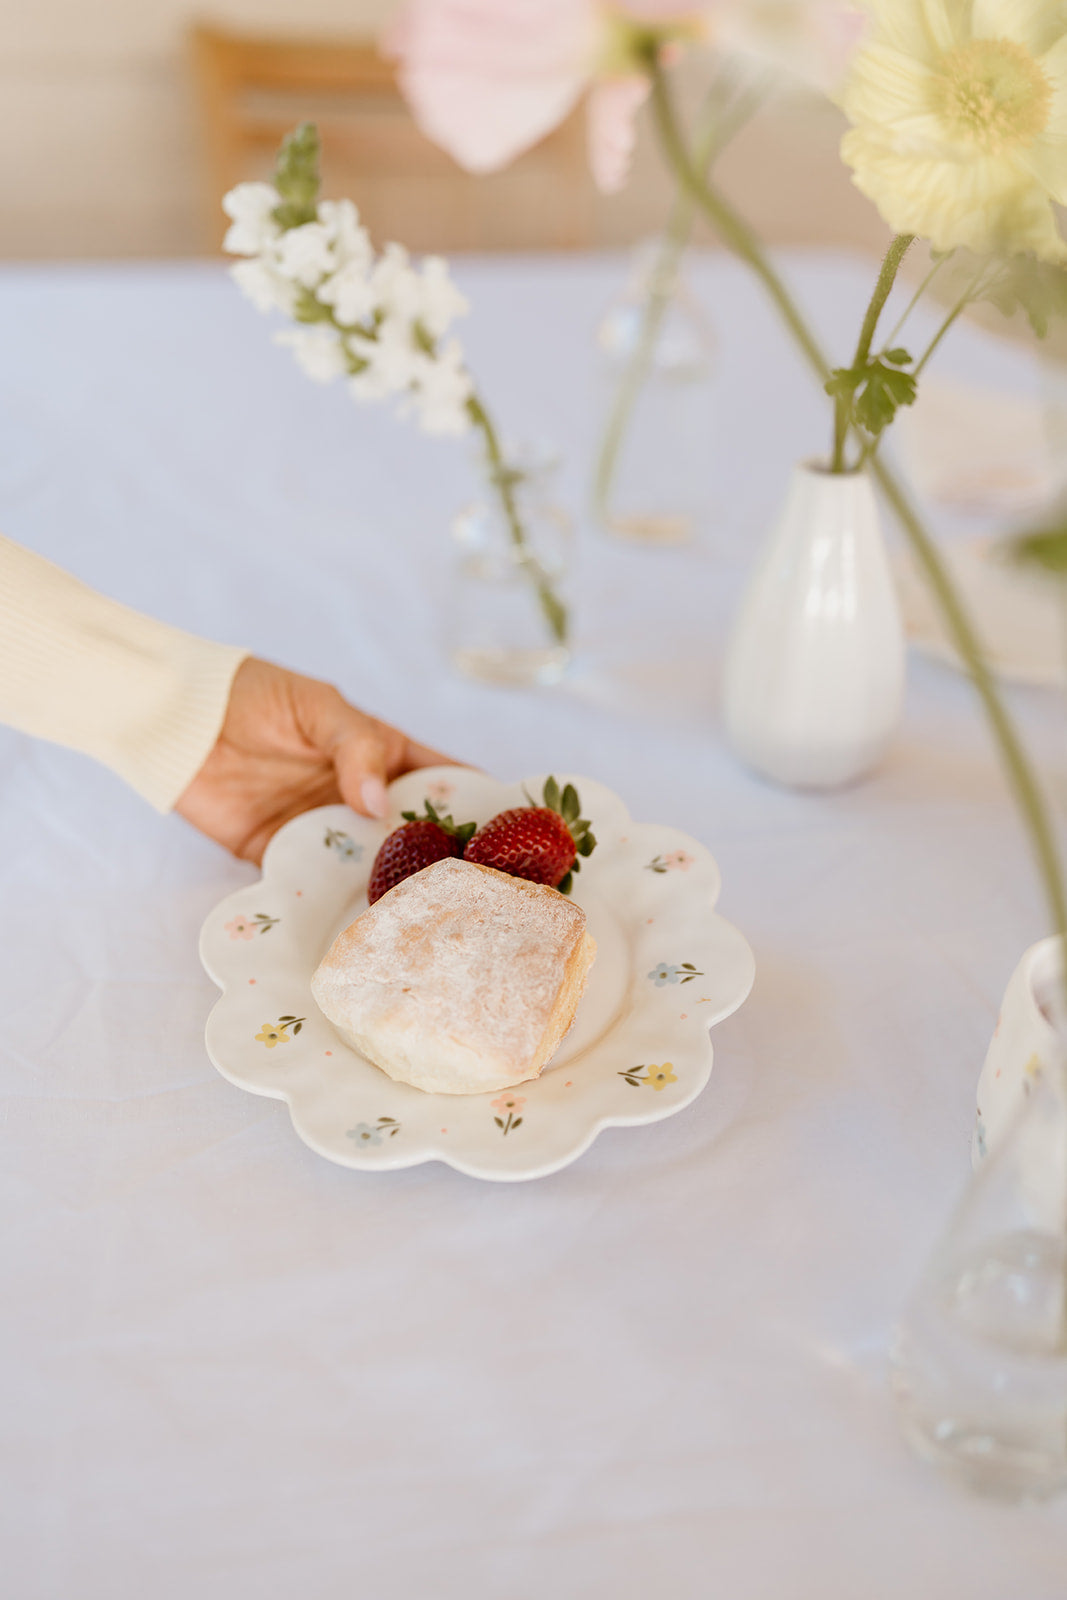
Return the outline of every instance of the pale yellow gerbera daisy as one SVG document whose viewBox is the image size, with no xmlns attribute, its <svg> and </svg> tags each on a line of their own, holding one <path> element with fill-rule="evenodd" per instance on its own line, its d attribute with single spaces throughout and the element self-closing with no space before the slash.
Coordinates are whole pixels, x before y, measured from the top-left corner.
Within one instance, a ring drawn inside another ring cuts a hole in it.
<svg viewBox="0 0 1067 1600">
<path fill-rule="evenodd" d="M 982 255 L 995 250 L 1032 251 L 1046 260 L 1067 260 L 1067 246 L 1058 231 L 1052 203 L 1067 204 L 1067 0 L 867 0 L 873 26 L 869 40 L 856 56 L 839 100 L 853 125 L 842 141 L 842 158 L 853 168 L 854 182 L 875 204 L 894 232 L 920 234 L 941 252 L 964 246 Z"/>
</svg>

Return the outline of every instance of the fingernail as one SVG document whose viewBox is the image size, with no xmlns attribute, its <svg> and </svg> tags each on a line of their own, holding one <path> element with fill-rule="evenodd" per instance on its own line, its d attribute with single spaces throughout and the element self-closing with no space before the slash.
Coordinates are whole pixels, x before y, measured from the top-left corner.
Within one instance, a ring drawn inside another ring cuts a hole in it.
<svg viewBox="0 0 1067 1600">
<path fill-rule="evenodd" d="M 382 780 L 376 776 L 368 776 L 362 781 L 360 792 L 364 808 L 371 817 L 384 819 L 387 813 L 388 807 L 386 789 Z"/>
</svg>

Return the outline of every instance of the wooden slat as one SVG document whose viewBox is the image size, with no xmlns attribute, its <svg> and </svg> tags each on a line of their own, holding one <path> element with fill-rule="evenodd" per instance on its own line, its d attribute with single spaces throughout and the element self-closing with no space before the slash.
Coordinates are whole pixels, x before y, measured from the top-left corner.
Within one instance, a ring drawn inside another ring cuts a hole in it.
<svg viewBox="0 0 1067 1600">
<path fill-rule="evenodd" d="M 224 192 L 242 179 L 265 176 L 281 139 L 299 120 L 316 120 L 323 135 L 325 172 L 347 184 L 334 193 L 352 192 L 374 233 L 403 238 L 416 249 L 576 247 L 590 242 L 591 209 L 581 133 L 574 117 L 505 173 L 483 180 L 467 175 L 419 132 L 398 91 L 393 65 L 381 57 L 372 41 L 252 36 L 200 24 L 191 31 L 190 42 L 202 119 L 205 151 L 205 213 L 210 241 L 217 247 L 225 227 L 219 203 Z"/>
</svg>

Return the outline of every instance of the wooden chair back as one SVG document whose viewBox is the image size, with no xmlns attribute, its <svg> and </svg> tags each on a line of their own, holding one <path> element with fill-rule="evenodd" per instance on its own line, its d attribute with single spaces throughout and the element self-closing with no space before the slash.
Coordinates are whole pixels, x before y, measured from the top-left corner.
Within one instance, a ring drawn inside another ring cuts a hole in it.
<svg viewBox="0 0 1067 1600">
<path fill-rule="evenodd" d="M 236 182 L 268 176 L 283 135 L 302 120 L 315 120 L 323 140 L 324 196 L 353 198 L 377 245 L 396 238 L 415 251 L 515 250 L 586 247 L 593 241 L 593 198 L 587 173 L 580 117 L 575 116 L 503 173 L 472 178 L 419 132 L 398 90 L 393 64 L 381 57 L 372 41 L 264 37 L 199 25 L 192 30 L 190 43 L 201 113 L 205 163 L 204 210 L 206 239 L 217 249 L 225 229 L 220 199 Z"/>
</svg>

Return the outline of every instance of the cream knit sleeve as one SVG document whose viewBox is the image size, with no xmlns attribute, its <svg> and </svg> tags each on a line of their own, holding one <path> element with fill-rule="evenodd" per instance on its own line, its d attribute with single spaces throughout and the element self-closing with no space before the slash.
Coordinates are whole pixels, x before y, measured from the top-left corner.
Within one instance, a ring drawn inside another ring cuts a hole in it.
<svg viewBox="0 0 1067 1600">
<path fill-rule="evenodd" d="M 171 809 L 212 749 L 223 721 L 234 673 L 247 651 L 206 641 L 138 613 L 94 591 L 43 558 L 0 536 L 0 722 L 89 754 L 110 767 L 161 812 Z"/>
</svg>

